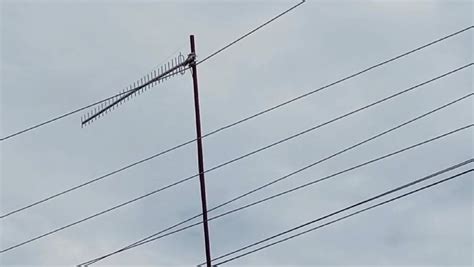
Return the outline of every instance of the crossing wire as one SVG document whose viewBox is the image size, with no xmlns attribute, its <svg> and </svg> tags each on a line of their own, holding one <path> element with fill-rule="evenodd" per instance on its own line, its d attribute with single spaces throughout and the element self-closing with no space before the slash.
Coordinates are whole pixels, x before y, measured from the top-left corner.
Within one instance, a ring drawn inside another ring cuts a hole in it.
<svg viewBox="0 0 474 267">
<path fill-rule="evenodd" d="M 24 206 L 6 213 L 0 216 L 0 220 L 14 214 L 28 209 L 51 200 L 58 197 L 94 183 L 104 179 L 145 162 L 157 157 L 165 154 L 180 147 L 182 147 L 197 140 L 198 139 L 194 139 L 151 156 L 128 165 L 113 171 L 70 188 Z M 466 68 L 471 67 L 474 63 L 470 63 L 459 68 L 446 73 L 408 89 L 404 92 L 412 90 L 418 87 L 436 80 Z M 379 103 L 374 103 L 357 110 L 349 113 L 308 130 L 311 131 L 331 123 L 375 105 Z M 218 129 L 203 136 L 203 138 L 210 135 L 231 127 L 262 114 L 263 111 L 261 112 L 234 123 Z M 198 173 L 195 176 L 189 177 L 169 186 L 173 186 L 198 176 Z M 380 101 L 382 102 L 398 95 L 396 94 Z M 266 110 L 269 111 L 278 107 L 279 106 L 275 106 Z M 326 87 L 322 87 L 316 90 L 321 90 L 331 85 L 327 85 Z M 277 144 L 273 144 L 266 148 L 260 150 L 264 150 Z M 231 164 L 230 163 L 239 159 L 234 160 L 223 165 Z M 253 152 L 243 157 L 249 156 L 255 152 Z M 293 98 L 290 102 L 297 98 Z M 296 136 L 289 138 L 290 140 Z M 254 153 L 260 152 L 258 150 Z M 332 83 L 333 86 L 336 83 Z M 286 103 L 291 103 L 287 101 Z"/>
<path fill-rule="evenodd" d="M 443 138 L 455 133 L 462 131 L 473 126 L 472 124 L 432 138 L 398 150 L 373 159 L 321 178 L 312 181 L 270 196 L 243 206 L 233 209 L 212 217 L 208 220 L 211 221 L 231 214 L 277 198 L 287 194 L 295 192 L 299 190 L 333 178 L 374 163 L 405 152 Z M 86 266 L 97 262 L 114 255 L 121 253 L 125 251 L 163 238 L 183 231 L 199 225 L 203 222 L 198 222 L 193 224 L 183 227 L 167 233 L 163 233 L 171 228 L 171 227 L 161 231 L 132 244 L 120 249 L 84 263 L 80 264 L 80 266 Z M 473 158 L 447 168 L 443 172 L 455 169 L 474 162 Z"/>
<path fill-rule="evenodd" d="M 419 87 L 466 68 L 474 63 L 472 63 L 458 68 L 436 77 L 406 89 L 362 107 L 313 127 L 263 147 L 218 165 L 206 170 L 205 173 L 210 172 L 258 153 L 265 150 L 303 135 L 328 124 L 349 116 L 353 114 L 364 110 L 398 96 L 409 92 Z M 79 220 L 61 227 L 55 229 L 48 232 L 27 240 L 0 251 L 2 253 L 27 244 L 76 225 L 97 217 L 145 198 L 170 188 L 191 180 L 200 174 L 196 174 L 154 190 L 145 194 L 112 207 Z"/>
<path fill-rule="evenodd" d="M 140 87 L 144 87 L 150 83 L 144 84 L 144 85 L 134 88 L 125 91 L 110 97 L 97 101 L 93 103 L 58 116 L 40 123 L 24 129 L 4 137 L 0 138 L 0 142 L 4 141 L 11 138 L 38 128 L 59 120 L 70 116 L 84 110 L 102 103 L 115 98 L 123 95 L 135 90 Z M 304 0 L 279 14 L 247 33 L 228 44 L 208 56 L 202 60 L 195 64 L 200 64 L 204 62 L 222 52 L 260 29 L 284 15 L 288 13 L 305 2 Z M 162 79 L 172 76 L 172 74 L 162 77 Z M 191 68 L 187 67 L 183 71 L 190 69 Z M 466 31 L 470 28 L 465 28 L 464 31 Z M 461 31 L 455 34 L 456 35 L 462 32 Z M 446 37 L 448 38 L 452 36 Z"/>
<path fill-rule="evenodd" d="M 249 255 L 278 244 L 308 233 L 359 214 L 367 211 L 413 194 L 420 191 L 424 190 L 462 176 L 474 171 L 474 169 L 470 169 L 457 174 L 456 174 L 438 181 L 389 199 L 379 203 L 357 211 L 331 221 L 296 234 L 287 237 L 252 250 L 229 259 L 216 263 L 215 266 L 219 266 L 221 265 Z M 226 254 L 224 255 L 231 255 L 278 237 L 312 224 L 335 215 L 342 212 L 361 205 L 387 194 L 389 191 L 384 193 L 337 211 L 314 220 L 285 231 L 251 244 Z M 224 257 L 221 256 L 217 258 Z"/>
<path fill-rule="evenodd" d="M 234 202 L 257 192 L 267 187 L 289 178 L 303 171 L 318 165 L 337 156 L 352 150 L 360 146 L 383 136 L 419 120 L 468 98 L 474 95 L 474 93 L 471 93 L 445 104 L 430 111 L 391 128 L 364 140 L 339 151 L 324 158 L 303 167 L 279 178 L 273 180 L 249 191 L 220 204 L 208 210 L 210 212 L 217 210 Z M 131 248 L 142 244 L 146 241 L 150 239 L 191 221 L 202 216 L 202 212 L 189 218 L 179 222 L 158 232 L 141 239 L 121 249 L 101 257 L 103 259 Z"/>
</svg>

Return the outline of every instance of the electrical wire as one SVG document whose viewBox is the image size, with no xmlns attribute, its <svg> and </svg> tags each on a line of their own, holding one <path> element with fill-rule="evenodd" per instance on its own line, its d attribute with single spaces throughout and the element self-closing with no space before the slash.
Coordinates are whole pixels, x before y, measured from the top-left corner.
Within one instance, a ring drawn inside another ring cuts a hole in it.
<svg viewBox="0 0 474 267">
<path fill-rule="evenodd" d="M 274 242 L 268 244 L 258 248 L 234 257 L 215 264 L 214 266 L 218 266 L 227 263 L 270 247 L 316 230 L 337 222 L 367 211 L 413 194 L 420 191 L 424 190 L 462 176 L 474 171 L 474 168 L 460 173 L 430 184 L 389 199 L 384 201 L 341 217 L 323 224 Z M 386 192 L 358 203 L 332 213 L 285 231 L 251 244 L 224 255 L 231 255 L 254 246 L 299 229 L 306 226 L 310 225 L 337 214 L 368 202 L 388 194 L 395 190 L 399 190 L 398 188 Z M 217 258 L 223 257 L 221 256 Z"/>
<path fill-rule="evenodd" d="M 1 138 L 0 137 L 0 142 L 4 141 L 11 138 L 30 131 L 40 127 L 51 123 L 67 117 L 84 110 L 102 103 L 115 98 L 121 96 L 137 89 L 138 88 L 133 88 L 120 93 L 115 95 L 95 102 L 91 104 L 85 106 L 66 113 L 45 121 L 24 129 Z M 222 52 L 238 42 L 252 34 L 258 30 L 291 11 L 305 2 L 304 0 L 299 3 L 295 5 L 264 23 L 242 36 L 213 53 L 208 56 L 204 59 L 196 63 L 200 64 L 204 62 Z M 185 71 L 191 68 L 188 67 L 181 71 Z M 161 78 L 164 79 L 173 74 L 169 75 Z M 147 84 L 142 87 L 149 85 Z M 464 29 L 468 30 L 469 28 Z"/>
<path fill-rule="evenodd" d="M 202 60 L 198 61 L 196 64 L 198 65 L 206 61 L 225 50 L 245 38 L 254 33 L 260 29 L 286 14 L 303 4 L 306 0 L 302 0 L 301 2 L 297 4 L 283 12 L 269 20 L 240 37 L 218 50 L 208 56 Z"/>
<path fill-rule="evenodd" d="M 421 119 L 470 97 L 474 94 L 473 92 L 462 97 L 445 104 L 432 110 L 382 132 L 362 141 L 348 147 L 333 154 L 303 167 L 279 178 L 271 180 L 271 181 L 240 195 L 218 205 L 208 210 L 208 212 L 211 212 L 228 205 L 234 202 L 257 192 L 269 186 L 289 178 L 301 172 L 342 154 L 352 150 L 360 146 L 376 139 Z M 202 216 L 202 212 L 164 229 L 158 232 L 141 239 L 127 246 L 115 251 L 93 260 L 92 261 L 96 262 L 134 247 L 142 245 L 148 240 L 193 220 Z M 337 173 L 333 176 L 327 177 L 325 178 L 330 178 L 343 173 Z M 180 228 L 181 232 L 185 228 Z M 358 168 L 363 166 L 355 166 Z M 472 162 L 471 159 L 468 163 Z M 346 171 L 353 170 L 351 169 Z"/>
<path fill-rule="evenodd" d="M 326 122 L 278 141 L 266 146 L 260 148 L 251 152 L 240 156 L 229 161 L 225 162 L 206 170 L 204 173 L 210 172 L 250 156 L 297 137 L 335 121 L 339 120 L 357 112 L 364 110 L 372 106 L 376 105 L 400 95 L 408 92 L 428 83 L 436 80 L 463 69 L 469 65 L 466 65 L 446 73 L 419 84 L 406 89 L 367 105 Z M 152 191 L 140 196 L 127 201 L 79 220 L 37 236 L 24 241 L 0 251 L 2 253 L 22 246 L 32 242 L 63 230 L 84 222 L 102 215 L 135 202 L 185 182 L 197 177 L 199 174 L 193 175 Z"/>
<path fill-rule="evenodd" d="M 473 126 L 473 124 L 471 124 L 432 138 L 401 149 L 373 159 L 332 174 L 292 188 L 251 203 L 225 212 L 212 217 L 208 221 L 214 220 L 248 208 L 274 199 L 278 197 L 282 196 L 321 182 L 363 167 L 379 161 L 405 152 L 415 148 L 432 142 L 464 130 Z M 160 234 L 168 230 L 168 228 L 132 244 L 120 249 L 102 256 L 81 264 L 79 265 L 89 265 L 97 262 L 109 257 L 125 251 L 157 240 L 183 231 L 202 224 L 202 222 L 198 222 L 164 234 Z M 474 162 L 473 158 L 447 168 L 444 170 L 448 171 Z"/>
<path fill-rule="evenodd" d="M 308 96 L 325 89 L 353 78 L 371 70 L 382 66 L 389 63 L 438 43 L 453 37 L 469 30 L 473 28 L 474 26 L 470 26 L 440 38 L 421 46 L 384 61 L 371 66 L 358 72 L 354 73 L 329 84 L 284 102 L 255 114 L 236 122 L 220 128 L 201 137 L 203 138 L 239 124 L 291 103 Z M 1 142 L 16 136 L 30 131 L 40 127 L 51 123 L 74 114 L 107 101 L 107 100 L 114 99 L 135 89 L 131 89 L 112 96 L 95 102 L 93 103 L 58 116 L 40 123 L 24 129 L 4 137 L 0 138 L 0 142 Z M 193 139 L 157 154 L 154 156 L 150 157 L 150 159 L 179 148 L 196 141 L 196 139 Z M 190 69 L 187 66 L 184 71 Z M 202 61 L 198 63 L 204 62 Z"/>
<path fill-rule="evenodd" d="M 1 138 L 0 139 L 0 143 L 6 140 L 25 133 L 46 125 L 67 117 L 87 109 L 116 98 L 116 97 L 120 97 L 135 90 L 143 88 L 149 85 L 151 83 L 146 83 L 146 84 L 130 89 L 124 91 L 98 101 L 94 102 L 90 104 L 76 109 L 45 121 L 16 132 Z M 163 80 L 174 75 L 175 74 L 169 74 L 160 78 Z M 182 71 L 186 71 L 189 67 L 182 70 Z"/>
<path fill-rule="evenodd" d="M 466 68 L 471 67 L 474 63 L 470 63 L 450 71 L 426 81 L 384 98 L 372 103 L 335 118 L 296 134 L 273 143 L 238 157 L 207 170 L 205 172 L 209 172 L 245 158 L 295 138 L 332 123 L 381 103 L 408 92 L 427 84 L 457 72 Z M 2 219 L 24 210 L 28 209 L 40 204 L 51 200 L 60 196 L 109 177 L 115 174 L 125 170 L 163 154 L 171 150 L 169 149 L 159 153 L 126 166 L 114 171 L 88 181 L 40 200 L 27 205 L 21 208 L 16 209 L 0 216 L 0 219 Z M 131 203 L 169 188 L 180 184 L 190 180 L 198 176 L 200 174 L 196 174 L 155 190 L 142 196 L 118 205 L 120 207 Z M 112 208 L 110 211 L 116 208 Z"/>
</svg>

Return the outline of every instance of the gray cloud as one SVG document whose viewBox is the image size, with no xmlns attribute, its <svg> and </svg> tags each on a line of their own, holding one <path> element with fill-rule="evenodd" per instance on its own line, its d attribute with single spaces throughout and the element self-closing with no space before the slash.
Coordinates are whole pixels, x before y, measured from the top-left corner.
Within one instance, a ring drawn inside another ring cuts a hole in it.
<svg viewBox="0 0 474 267">
<path fill-rule="evenodd" d="M 290 6 L 294 2 L 232 1 L 139 1 L 100 2 L 76 1 L 52 2 L 2 1 L 1 6 L 1 136 L 117 92 L 164 60 L 178 48 L 187 54 L 189 34 L 196 34 L 198 55 L 201 59 L 254 26 Z M 207 132 L 335 80 L 472 24 L 472 1 L 308 1 L 303 6 L 199 67 L 203 129 Z M 163 84 L 132 100 L 88 127 L 81 130 L 78 115 L 1 143 L 1 214 L 195 137 L 191 78 L 188 73 Z M 244 265 L 472 265 L 473 238 L 472 195 L 473 175 L 465 177 L 234 262 Z M 210 223 L 213 252 L 216 256 L 466 159 L 472 157 L 473 131 L 468 130 L 279 199 Z M 243 124 L 205 139 L 205 163 L 208 168 L 473 61 L 473 30 Z M 209 206 L 213 206 L 268 181 L 281 176 L 472 91 L 472 71 L 471 67 L 383 104 L 226 167 L 207 174 Z M 195 180 L 109 214 L 1 255 L 1 265 L 72 265 L 99 256 L 200 212 L 199 183 Z M 196 173 L 195 146 L 190 145 L 98 183 L 1 221 L 1 249 Z M 465 125 L 473 121 L 473 100 L 469 99 L 371 143 L 308 170 L 229 207 L 236 207 Z M 201 227 L 123 253 L 102 263 L 113 265 L 195 265 L 204 259 Z"/>
</svg>

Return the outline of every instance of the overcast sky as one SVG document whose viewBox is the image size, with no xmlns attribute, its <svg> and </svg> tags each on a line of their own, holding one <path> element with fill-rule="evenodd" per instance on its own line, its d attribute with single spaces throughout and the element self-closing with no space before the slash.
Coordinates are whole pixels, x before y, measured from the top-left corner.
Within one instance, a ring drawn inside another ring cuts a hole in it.
<svg viewBox="0 0 474 267">
<path fill-rule="evenodd" d="M 296 1 L 10 1 L 2 0 L 1 5 L 1 137 L 34 124 L 117 93 L 169 58 L 189 52 L 189 34 L 195 34 L 198 59 L 204 57 L 297 2 Z M 314 1 L 310 0 L 295 10 L 198 67 L 203 133 L 208 132 L 307 92 L 473 24 L 473 1 Z M 5 213 L 114 170 L 195 137 L 194 113 L 191 74 L 187 72 L 149 90 L 84 128 L 80 128 L 80 113 L 35 130 L 1 142 L 1 167 L 0 214 Z M 233 262 L 238 265 L 473 265 L 473 177 L 473 173 Z M 473 157 L 473 128 L 448 137 L 210 223 L 212 255 L 217 256 L 400 185 Z M 204 154 L 207 169 L 464 65 L 473 62 L 473 29 L 457 36 L 205 139 Z M 232 164 L 206 174 L 208 203 L 211 207 L 474 91 L 470 67 L 374 107 Z M 130 205 L 0 255 L 0 265 L 75 265 L 119 248 L 200 212 L 199 182 L 195 179 Z M 192 144 L 86 187 L 0 220 L 2 249 L 75 221 L 193 174 L 197 172 L 196 147 Z M 474 122 L 472 97 L 340 156 L 336 157 L 222 209 L 219 213 L 341 170 Z M 112 257 L 100 263 L 110 265 L 196 265 L 204 260 L 203 234 L 200 226 Z M 471 164 L 435 180 L 472 168 Z"/>
</svg>

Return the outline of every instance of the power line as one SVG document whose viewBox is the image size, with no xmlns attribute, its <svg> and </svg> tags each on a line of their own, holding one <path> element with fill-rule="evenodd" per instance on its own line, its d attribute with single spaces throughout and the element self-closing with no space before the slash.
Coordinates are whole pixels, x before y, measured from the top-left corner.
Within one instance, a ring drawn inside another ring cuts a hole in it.
<svg viewBox="0 0 474 267">
<path fill-rule="evenodd" d="M 93 103 L 58 116 L 40 123 L 24 129 L 9 135 L 1 138 L 0 142 L 30 131 L 43 126 L 67 117 L 89 108 L 115 98 L 139 89 L 149 85 L 152 82 L 150 82 L 141 86 L 127 90 L 123 92 L 107 98 L 97 101 Z M 243 39 L 247 37 L 255 32 L 289 12 L 299 6 L 305 2 L 304 0 L 299 3 L 295 5 L 264 23 L 242 36 L 213 53 L 197 63 L 200 64 L 204 62 L 227 49 Z M 160 78 L 163 79 L 173 75 L 171 74 Z M 465 28 L 464 31 L 470 30 L 469 28 Z M 190 69 L 191 68 L 187 67 L 183 71 Z M 462 33 L 460 32 L 455 34 Z M 448 38 L 452 36 L 446 37 Z"/>
<path fill-rule="evenodd" d="M 9 135 L 4 137 L 0 138 L 0 142 L 1 142 L 19 135 L 30 131 L 46 125 L 67 117 L 100 104 L 124 95 L 132 91 L 140 89 L 145 87 L 150 84 L 145 84 L 147 85 L 142 85 L 122 92 L 106 98 L 97 101 L 85 106 L 76 109 L 45 121 L 29 127 Z M 165 79 L 174 75 L 175 74 L 171 74 L 161 77 L 161 79 Z M 190 68 L 185 68 L 184 71 Z"/>
<path fill-rule="evenodd" d="M 436 112 L 448 107 L 473 95 L 474 93 L 471 93 L 467 95 L 450 102 L 423 114 L 398 125 L 348 147 L 322 159 L 312 163 L 281 177 L 273 180 L 247 192 L 220 204 L 208 210 L 208 212 L 214 211 L 220 208 L 259 191 L 269 186 L 281 181 L 310 168 L 335 157 L 376 139 L 412 123 Z M 127 246 L 86 263 L 83 264 L 90 264 L 127 250 L 134 247 L 147 243 L 145 241 L 157 236 L 193 220 L 200 217 L 203 213 L 200 213 L 164 229 L 158 232 L 141 239 Z M 354 169 L 349 169 L 341 173 L 337 173 L 325 178 L 327 179 Z M 181 231 L 188 228 L 185 227 L 178 230 Z M 359 168 L 366 165 L 357 166 L 354 168 Z M 472 162 L 471 160 L 465 164 Z M 165 235 L 160 237 L 167 236 Z"/>
<path fill-rule="evenodd" d="M 426 81 L 384 98 L 335 118 L 298 133 L 253 151 L 211 168 L 205 171 L 206 173 L 225 166 L 280 144 L 310 132 L 359 112 L 408 92 L 427 84 L 457 72 L 466 68 L 471 67 L 474 63 L 470 63 L 450 71 Z M 91 184 L 127 169 L 149 160 L 170 150 L 169 149 L 153 156 L 141 160 L 104 175 L 50 196 L 25 206 L 9 212 L 1 216 L 0 219 L 4 218 L 19 212 L 30 208 L 65 194 Z M 197 177 L 200 174 L 195 174 L 146 194 L 116 206 L 117 208 L 126 205 L 164 190 L 175 186 Z M 116 209 L 112 208 L 104 212 L 106 212 Z M 196 140 L 195 138 L 192 142 Z M 97 217 L 93 215 L 92 217 Z"/>
<path fill-rule="evenodd" d="M 265 110 L 235 123 L 230 124 L 208 134 L 203 136 L 203 138 L 246 121 L 293 102 L 327 88 L 360 75 L 371 70 L 416 52 L 467 31 L 473 28 L 474 26 L 470 26 L 445 36 L 426 44 L 404 53 L 379 63 L 360 71 L 345 77 L 337 81 L 317 89 L 313 91 L 309 92 L 287 101 Z M 0 138 L 0 142 L 30 131 L 40 127 L 46 125 L 64 118 L 99 104 L 106 101 L 122 95 L 135 89 L 131 89 L 126 91 L 93 103 L 69 112 L 32 126 L 19 131 L 4 137 Z M 170 149 L 166 153 L 186 145 L 194 142 L 196 140 L 192 140 Z M 237 40 L 241 41 L 238 39 L 232 43 L 234 44 Z M 198 63 L 198 64 L 203 62 L 204 60 Z M 214 56 L 217 53 L 213 53 Z M 206 60 L 210 57 L 208 56 Z"/>
<path fill-rule="evenodd" d="M 196 64 L 200 64 L 208 60 L 223 51 L 230 47 L 236 43 L 254 33 L 265 26 L 289 12 L 296 8 L 305 2 L 305 0 L 302 0 L 301 2 L 295 5 L 289 9 L 283 12 L 264 23 L 242 36 L 220 49 L 205 58 Z"/>
<path fill-rule="evenodd" d="M 391 190 L 378 196 L 378 197 L 371 198 L 370 200 L 372 200 L 376 198 L 384 196 L 395 191 L 400 190 L 408 186 L 410 186 L 434 177 L 444 173 L 458 168 L 465 165 L 473 162 L 473 159 L 470 159 L 440 171 L 434 173 L 412 182 L 393 190 Z M 274 196 L 280 196 L 281 194 L 285 194 L 288 192 L 293 192 L 304 187 L 308 185 L 314 184 L 314 182 L 310 183 L 308 183 L 298 187 L 296 187 L 290 190 L 288 190 Z M 349 207 L 340 211 L 341 212 L 357 206 L 369 201 L 364 201 Z M 218 257 L 212 260 L 215 260 L 223 258 L 235 253 L 234 251 L 233 253 L 229 253 Z M 245 247 L 243 250 L 248 248 L 249 247 Z M 335 215 L 339 213 L 340 212 L 337 213 L 331 215 Z M 308 224 L 303 225 L 307 227 Z M 268 239 L 264 240 L 268 242 Z M 266 200 L 265 198 L 262 202 Z M 255 202 L 258 203 L 262 203 L 260 202 Z M 274 198 L 273 195 L 272 198 Z M 269 199 L 271 198 L 266 198 Z"/>
<path fill-rule="evenodd" d="M 276 198 L 296 191 L 343 174 L 363 167 L 379 161 L 405 152 L 412 149 L 446 137 L 450 135 L 474 126 L 473 124 L 460 128 L 424 141 L 415 144 L 393 152 L 384 155 L 365 162 L 332 174 L 292 188 L 251 203 L 225 212 L 212 217 L 208 220 L 211 221 L 217 219 L 262 203 L 272 200 Z M 198 222 L 164 234 L 161 234 L 175 227 L 171 227 L 154 234 L 132 244 L 120 249 L 102 256 L 81 264 L 79 265 L 89 265 L 97 262 L 114 255 L 145 244 L 188 229 L 199 225 L 203 222 Z M 447 168 L 444 170 L 448 171 L 474 162 L 474 159 L 470 159 L 463 162 Z"/>
<path fill-rule="evenodd" d="M 234 257 L 223 261 L 216 264 L 216 266 L 233 261 L 239 258 L 252 254 L 256 252 L 275 245 L 289 240 L 316 230 L 337 222 L 348 218 L 372 209 L 389 203 L 415 193 L 421 191 L 467 174 L 473 171 L 474 169 L 470 169 L 465 171 L 441 180 L 416 189 L 395 197 L 349 214 L 331 221 L 285 238 L 274 242 Z M 229 255 L 237 253 L 243 250 L 257 245 L 280 236 L 317 222 L 342 212 L 366 203 L 375 199 L 391 193 L 395 190 L 401 190 L 397 188 L 386 192 L 358 203 L 332 213 L 293 228 L 256 242 L 226 254 Z M 407 186 L 405 185 L 398 188 L 404 189 Z M 224 257 L 222 256 L 217 258 Z"/>
<path fill-rule="evenodd" d="M 469 65 L 454 70 L 432 79 L 406 89 L 365 106 L 350 112 L 331 120 L 306 130 L 263 147 L 218 165 L 206 170 L 205 173 L 210 172 L 222 167 L 245 158 L 282 143 L 297 137 L 335 121 L 339 120 L 357 112 L 359 112 L 370 107 L 412 90 L 430 82 L 460 70 Z M 135 202 L 185 182 L 197 177 L 199 174 L 193 175 L 145 194 L 117 205 L 84 218 L 74 222 L 29 239 L 0 251 L 2 253 L 27 244 L 76 225 L 117 209 Z"/>
<path fill-rule="evenodd" d="M 32 127 L 26 129 L 11 135 L 5 137 L 0 139 L 0 141 L 3 141 L 10 138 L 34 129 L 39 127 L 50 123 L 68 116 L 85 109 L 100 103 L 108 99 L 114 98 L 112 97 L 100 101 L 93 104 L 72 112 L 70 112 L 55 118 Z M 304 0 L 302 2 L 294 6 L 293 7 L 267 22 L 263 24 L 257 28 L 243 36 L 221 49 L 207 57 L 203 60 L 197 63 L 198 64 L 199 64 L 207 60 L 212 57 L 231 46 L 232 45 L 256 31 L 262 27 L 295 8 L 305 2 Z M 205 137 L 220 131 L 224 129 L 228 128 L 252 118 L 260 115 L 287 104 L 309 95 L 309 94 L 307 94 L 293 99 L 288 102 L 286 102 L 275 107 L 253 116 L 237 122 L 237 123 L 230 126 L 226 126 L 208 134 L 203 137 Z M 247 154 L 242 157 L 240 157 L 236 160 L 230 161 L 232 162 L 236 161 L 269 148 L 269 147 L 265 147 L 265 148 L 256 152 L 252 152 L 251 154 Z M 74 189 L 70 189 L 47 199 L 48 200 L 56 197 L 63 194 L 64 193 L 72 191 L 83 186 L 78 186 L 80 187 L 75 187 Z M 460 70 L 464 68 L 470 67 L 473 63 L 467 65 L 447 74 L 450 74 Z M 129 165 L 125 169 L 138 164 L 143 162 L 146 161 L 152 158 L 148 158 L 148 159 L 140 161 L 138 162 L 140 163 L 134 163 L 133 165 Z M 189 143 L 185 143 L 176 147 L 172 149 L 173 150 L 190 143 L 196 140 L 195 138 L 193 141 L 189 141 Z M 206 172 L 216 169 L 228 164 L 229 163 L 224 163 L 224 165 L 220 165 L 216 167 L 209 170 L 206 170 Z M 13 212 L 6 215 L 0 217 L 1 218 L 2 218 L 27 208 L 23 208 L 21 209 Z M 464 31 L 468 30 L 473 27 L 471 26 L 463 30 Z M 472 169 L 462 174 L 458 174 L 458 176 L 466 173 L 472 171 Z M 293 138 L 297 136 L 295 136 L 288 139 L 282 142 L 285 142 Z M 124 168 L 123 168 L 118 171 L 114 172 L 114 174 L 123 170 L 124 170 Z M 163 188 L 163 190 L 170 187 L 172 186 L 168 186 Z M 127 93 L 128 92 L 124 92 L 120 94 L 117 95 L 121 95 Z M 89 184 L 92 182 L 90 181 L 85 184 L 82 185 L 85 185 Z M 178 184 L 182 182 L 179 182 L 172 185 L 173 186 Z M 188 179 L 196 177 L 198 175 L 191 177 L 188 178 Z M 7 250 L 2 250 L 0 253 L 2 253 L 6 251 Z M 132 89 L 128 91 L 136 90 L 136 88 Z M 146 196 L 149 196 L 149 194 L 146 195 L 141 197 L 142 198 Z M 37 204 L 28 207 L 30 207 L 39 204 L 37 201 Z M 168 150 L 166 153 L 170 152 L 171 150 Z M 165 153 L 161 152 L 160 155 L 164 154 Z M 123 205 L 118 205 L 120 206 L 116 206 L 117 208 Z M 434 80 L 431 80 L 426 83 L 433 81 Z M 315 92 L 316 91 L 314 91 L 310 93 L 311 94 Z M 340 80 L 341 83 L 344 80 Z M 335 84 L 331 84 L 330 86 L 334 85 Z M 159 192 L 157 191 L 152 194 Z M 47 201 L 45 200 L 40 203 Z M 358 75 L 362 73 L 362 72 L 358 74 L 356 75 Z M 270 147 L 274 145 L 273 143 Z M 472 125 L 468 126 L 471 127 Z M 299 136 L 300 134 L 296 135 Z M 96 179 L 94 182 L 97 181 Z M 376 67 L 371 67 L 374 68 Z M 369 70 L 368 68 L 367 71 Z M 437 79 L 439 78 L 434 78 Z"/>
</svg>

